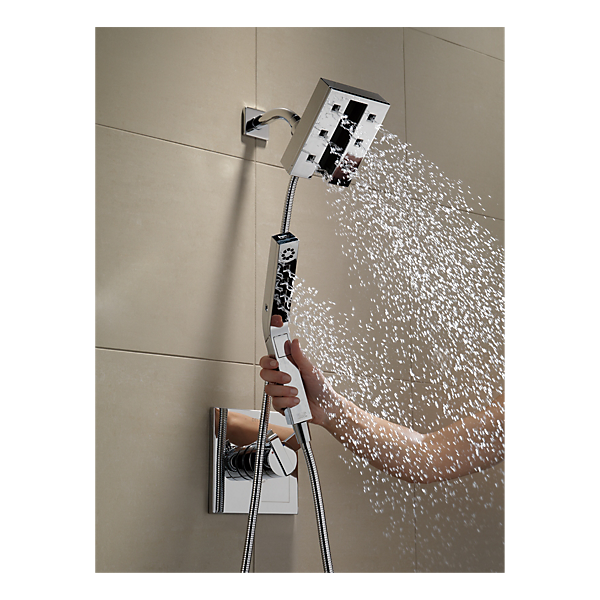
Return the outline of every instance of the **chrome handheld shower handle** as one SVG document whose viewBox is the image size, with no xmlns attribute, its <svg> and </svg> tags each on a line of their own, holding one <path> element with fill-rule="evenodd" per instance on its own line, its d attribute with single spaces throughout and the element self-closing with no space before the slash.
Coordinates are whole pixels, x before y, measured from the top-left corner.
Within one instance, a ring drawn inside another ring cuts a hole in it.
<svg viewBox="0 0 600 600">
<path fill-rule="evenodd" d="M 289 385 L 295 387 L 298 391 L 297 397 L 301 400 L 296 406 L 285 409 L 284 413 L 288 424 L 293 425 L 308 421 L 312 419 L 312 415 L 304 386 L 300 372 L 290 359 L 290 355 L 286 354 L 286 346 L 291 349 L 291 342 L 288 324 L 284 323 L 282 327 L 270 327 L 271 334 L 267 342 L 269 354 L 277 359 L 279 365 L 278 370 L 286 373 L 291 377 L 291 381 Z"/>
<path fill-rule="evenodd" d="M 289 330 L 289 316 L 299 245 L 298 239 L 290 231 L 272 236 L 265 289 L 263 318 L 262 323 L 268 354 L 279 361 L 279 370 L 291 376 L 290 384 L 298 390 L 299 404 L 284 411 L 288 425 L 293 425 L 311 420 L 312 416 L 300 372 L 291 359 L 291 338 Z M 286 204 L 291 206 L 297 178 L 293 177 L 290 182 Z M 284 216 L 284 227 L 289 224 L 288 210 Z"/>
<path fill-rule="evenodd" d="M 292 364 L 289 360 L 285 360 L 279 359 L 279 370 L 289 374 L 292 378 L 290 384 L 298 390 L 297 396 L 300 403 L 293 407 L 284 410 L 287 423 L 291 425 L 297 424 L 308 421 L 312 419 L 312 415 L 304 387 L 300 373 L 296 366 Z"/>
</svg>

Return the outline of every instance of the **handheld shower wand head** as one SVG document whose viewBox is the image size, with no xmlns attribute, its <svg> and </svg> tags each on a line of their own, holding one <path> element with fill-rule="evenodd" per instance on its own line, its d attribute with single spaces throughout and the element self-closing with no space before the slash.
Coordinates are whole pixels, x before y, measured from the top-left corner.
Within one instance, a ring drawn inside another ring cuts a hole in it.
<svg viewBox="0 0 600 600">
<path fill-rule="evenodd" d="M 279 117 L 287 120 L 292 129 L 292 138 L 281 160 L 282 165 L 291 176 L 310 178 L 315 172 L 323 176 L 326 181 L 332 184 L 348 186 L 370 146 L 390 107 L 389 103 L 377 94 L 321 78 L 317 85 L 302 117 L 287 109 L 277 109 L 264 113 L 245 108 L 243 134 L 268 140 L 268 134 L 264 130 L 269 122 Z"/>
<path fill-rule="evenodd" d="M 310 420 L 312 415 L 300 373 L 291 360 L 291 335 L 289 329 L 289 315 L 291 307 L 291 300 L 296 269 L 299 244 L 299 240 L 290 232 L 272 236 L 269 258 L 262 315 L 263 334 L 269 355 L 275 357 L 278 361 L 280 370 L 291 376 L 290 384 L 298 390 L 299 404 L 284 411 L 288 424 L 295 425 Z"/>
</svg>

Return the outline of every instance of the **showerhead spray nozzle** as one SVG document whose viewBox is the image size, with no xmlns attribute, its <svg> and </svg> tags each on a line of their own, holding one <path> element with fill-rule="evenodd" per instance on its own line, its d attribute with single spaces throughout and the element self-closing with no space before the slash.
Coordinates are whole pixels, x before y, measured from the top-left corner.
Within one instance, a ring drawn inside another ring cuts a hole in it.
<svg viewBox="0 0 600 600">
<path fill-rule="evenodd" d="M 277 118 L 283 118 L 291 124 L 293 136 L 280 162 L 289 174 L 296 177 L 309 178 L 316 173 L 321 174 L 328 183 L 345 186 L 349 184 L 370 146 L 390 107 L 389 103 L 377 94 L 321 78 L 301 118 L 287 109 L 277 109 L 264 113 L 251 109 L 244 109 L 243 134 L 268 140 L 267 123 Z"/>
<path fill-rule="evenodd" d="M 321 78 L 282 158 L 282 164 L 289 174 L 308 179 L 316 172 L 322 175 L 328 183 L 347 186 L 350 182 L 370 146 L 390 107 L 389 103 L 377 94 Z"/>
</svg>

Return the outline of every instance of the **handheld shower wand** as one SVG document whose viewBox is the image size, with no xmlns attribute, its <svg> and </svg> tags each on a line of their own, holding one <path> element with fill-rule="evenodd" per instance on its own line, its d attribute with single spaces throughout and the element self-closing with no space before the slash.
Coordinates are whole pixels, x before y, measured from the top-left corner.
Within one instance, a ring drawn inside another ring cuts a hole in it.
<svg viewBox="0 0 600 600">
<path fill-rule="evenodd" d="M 323 566 L 325 572 L 332 573 L 333 569 L 320 484 L 316 464 L 310 443 L 311 439 L 308 424 L 312 416 L 302 378 L 300 372 L 291 359 L 291 338 L 289 330 L 289 315 L 298 254 L 299 240 L 289 231 L 272 237 L 263 306 L 263 333 L 269 355 L 277 358 L 279 370 L 288 374 L 291 379 L 290 385 L 296 387 L 299 403 L 293 407 L 284 410 L 287 423 L 292 426 L 297 440 L 303 450 L 313 494 Z"/>
<path fill-rule="evenodd" d="M 333 572 L 322 497 L 316 465 L 311 447 L 308 423 L 312 417 L 301 375 L 286 350 L 291 347 L 289 320 L 292 292 L 297 263 L 299 240 L 289 231 L 293 200 L 298 178 L 311 178 L 314 173 L 320 174 L 327 183 L 348 187 L 390 107 L 380 95 L 325 79 L 320 79 L 301 119 L 292 110 L 279 108 L 265 113 L 249 108 L 243 109 L 243 135 L 268 140 L 268 124 L 276 119 L 286 119 L 292 130 L 292 138 L 282 158 L 282 164 L 291 177 L 287 193 L 280 234 L 272 236 L 262 315 L 263 334 L 269 355 L 277 358 L 280 370 L 290 375 L 292 384 L 298 391 L 299 405 L 284 410 L 287 421 L 293 428 L 306 460 L 315 507 L 324 571 Z M 264 391 L 257 445 L 257 453 L 242 568 L 242 572 L 249 572 L 253 548 L 256 519 L 260 502 L 264 449 L 271 400 Z"/>
</svg>

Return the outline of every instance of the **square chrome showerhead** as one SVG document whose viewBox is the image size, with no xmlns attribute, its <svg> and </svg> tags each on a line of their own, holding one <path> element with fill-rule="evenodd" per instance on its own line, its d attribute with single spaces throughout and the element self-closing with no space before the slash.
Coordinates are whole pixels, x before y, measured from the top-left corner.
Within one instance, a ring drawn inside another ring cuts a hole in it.
<svg viewBox="0 0 600 600">
<path fill-rule="evenodd" d="M 348 185 L 370 146 L 390 107 L 389 103 L 377 94 L 321 78 L 282 158 L 282 164 L 290 175 L 309 179 L 316 172 L 322 175 L 330 183 L 344 186 Z"/>
</svg>

